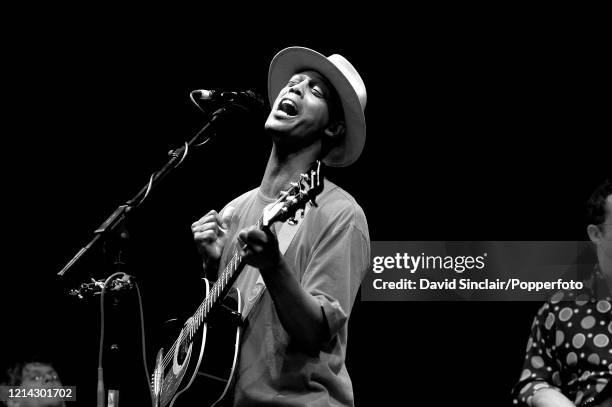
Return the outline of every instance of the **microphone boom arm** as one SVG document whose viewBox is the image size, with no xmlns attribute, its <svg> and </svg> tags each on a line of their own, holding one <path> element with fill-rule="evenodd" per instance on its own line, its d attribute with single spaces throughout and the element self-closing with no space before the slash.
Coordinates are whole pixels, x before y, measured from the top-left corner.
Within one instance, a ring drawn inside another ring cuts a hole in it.
<svg viewBox="0 0 612 407">
<path fill-rule="evenodd" d="M 59 276 L 64 276 L 74 265 L 84 255 L 99 241 L 101 237 L 117 230 L 123 225 L 128 213 L 142 204 L 153 190 L 171 171 L 179 166 L 187 156 L 190 147 L 197 147 L 201 146 L 211 139 L 208 135 L 203 142 L 199 142 L 199 139 L 211 129 L 215 123 L 230 110 L 226 107 L 221 107 L 213 112 L 210 119 L 196 134 L 192 139 L 179 148 L 169 151 L 170 160 L 159 170 L 153 173 L 148 182 L 135 196 L 124 204 L 117 207 L 113 212 L 94 232 L 93 236 L 57 274 Z"/>
</svg>

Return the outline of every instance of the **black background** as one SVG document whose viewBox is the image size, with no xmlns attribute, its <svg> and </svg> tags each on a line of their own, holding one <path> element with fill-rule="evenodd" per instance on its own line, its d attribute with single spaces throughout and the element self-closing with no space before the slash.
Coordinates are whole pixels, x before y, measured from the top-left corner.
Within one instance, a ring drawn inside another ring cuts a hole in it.
<svg viewBox="0 0 612 407">
<path fill-rule="evenodd" d="M 89 279 L 111 274 L 96 251 L 60 282 L 55 275 L 115 207 L 133 196 L 166 161 L 166 152 L 190 139 L 203 124 L 203 115 L 188 101 L 188 92 L 195 88 L 254 89 L 265 95 L 268 64 L 277 51 L 294 44 L 311 47 L 327 55 L 340 52 L 360 71 L 368 89 L 368 137 L 363 155 L 353 167 L 330 171 L 329 177 L 352 194 L 367 213 L 371 240 L 585 240 L 584 207 L 590 192 L 610 174 L 610 153 L 603 140 L 609 136 L 609 67 L 597 25 L 544 15 L 533 19 L 494 14 L 485 19 L 430 15 L 422 22 L 417 14 L 407 19 L 391 12 L 365 20 L 346 15 L 342 25 L 316 11 L 299 9 L 277 18 L 260 18 L 257 23 L 237 23 L 227 15 L 192 15 L 193 20 L 172 19 L 159 9 L 154 19 L 140 11 L 132 14 L 87 12 L 78 18 L 27 17 L 11 31 L 6 85 L 12 99 L 5 118 L 4 259 L 2 290 L 3 343 L 0 361 L 2 366 L 34 350 L 54 360 L 65 384 L 76 385 L 79 405 L 94 405 L 99 314 L 96 301 L 80 302 L 64 294 L 66 288 Z M 428 405 L 511 405 L 509 390 L 520 374 L 528 332 L 537 303 L 423 303 L 361 302 L 357 299 L 350 324 L 347 363 L 352 377 L 357 405 L 403 405 L 426 399 Z M 263 117 L 233 119 L 209 146 L 193 154 L 131 219 L 130 272 L 139 279 L 144 297 L 149 366 L 153 361 L 160 324 L 171 316 L 186 317 L 201 300 L 199 259 L 188 226 L 211 208 L 219 209 L 234 196 L 260 183 L 271 143 L 262 130 Z M 147 405 L 147 396 L 141 362 L 136 303 L 130 296 L 117 308 L 109 305 L 109 338 L 119 340 L 120 352 L 107 366 L 107 382 L 119 382 L 123 405 Z"/>
</svg>

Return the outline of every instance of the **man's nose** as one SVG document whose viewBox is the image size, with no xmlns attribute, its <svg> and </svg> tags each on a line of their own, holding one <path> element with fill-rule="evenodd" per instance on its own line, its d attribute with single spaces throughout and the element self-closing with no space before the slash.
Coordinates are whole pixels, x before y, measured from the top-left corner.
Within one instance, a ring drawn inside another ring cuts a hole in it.
<svg viewBox="0 0 612 407">
<path fill-rule="evenodd" d="M 289 92 L 295 93 L 296 94 L 301 97 L 303 96 L 303 92 L 302 85 L 303 87 L 303 82 L 302 82 L 295 84 L 289 88 Z"/>
</svg>

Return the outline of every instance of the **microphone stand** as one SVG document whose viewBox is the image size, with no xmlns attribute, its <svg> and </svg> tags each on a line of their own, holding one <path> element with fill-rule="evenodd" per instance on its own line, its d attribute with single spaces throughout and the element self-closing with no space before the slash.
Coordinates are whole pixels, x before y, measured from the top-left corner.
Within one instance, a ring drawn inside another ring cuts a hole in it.
<svg viewBox="0 0 612 407">
<path fill-rule="evenodd" d="M 160 170 L 153 173 L 150 178 L 148 183 L 131 199 L 124 204 L 118 206 L 110 216 L 94 231 L 94 235 L 88 243 L 79 250 L 76 255 L 56 274 L 61 277 L 65 275 L 83 255 L 87 253 L 104 235 L 118 230 L 123 224 L 129 212 L 141 205 L 155 187 L 173 170 L 178 167 L 187 156 L 190 147 L 197 147 L 206 143 L 211 137 L 207 137 L 203 142 L 198 142 L 202 135 L 206 133 L 221 117 L 230 110 L 226 107 L 221 107 L 214 112 L 210 119 L 200 131 L 189 141 L 179 148 L 169 152 L 170 159 Z M 127 236 L 124 230 L 121 237 L 124 238 Z"/>
<path fill-rule="evenodd" d="M 229 104 L 219 108 L 211 114 L 209 121 L 200 129 L 192 139 L 179 148 L 169 151 L 170 160 L 159 170 L 153 173 L 148 182 L 135 196 L 124 204 L 118 206 L 104 222 L 95 230 L 92 237 L 57 274 L 61 277 L 65 276 L 83 256 L 91 250 L 98 242 L 106 240 L 111 236 L 119 236 L 114 263 L 118 270 L 106 280 L 107 285 L 116 274 L 123 274 L 129 279 L 128 275 L 119 271 L 124 264 L 122 260 L 122 247 L 128 238 L 125 221 L 129 213 L 140 206 L 165 177 L 181 164 L 187 156 L 190 148 L 200 147 L 209 141 L 212 136 L 204 136 L 214 127 L 216 123 L 230 111 L 230 107 L 236 107 L 244 109 L 244 107 L 236 104 Z M 99 356 L 97 395 L 97 407 L 105 407 L 106 398 L 104 387 L 104 379 L 102 365 L 102 355 L 103 343 L 101 343 Z M 108 407 L 118 407 L 118 390 L 109 390 Z M 103 341 L 103 308 L 101 314 L 101 342 Z M 102 308 L 104 291 L 102 291 L 101 300 Z M 73 295 L 78 290 L 72 290 Z M 89 284 L 82 284 L 82 288 Z"/>
</svg>

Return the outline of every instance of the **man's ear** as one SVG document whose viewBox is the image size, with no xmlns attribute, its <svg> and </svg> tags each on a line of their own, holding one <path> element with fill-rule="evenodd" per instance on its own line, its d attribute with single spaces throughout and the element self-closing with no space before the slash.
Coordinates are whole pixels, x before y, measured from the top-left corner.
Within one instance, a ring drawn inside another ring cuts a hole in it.
<svg viewBox="0 0 612 407">
<path fill-rule="evenodd" d="M 334 139 L 343 135 L 346 129 L 345 124 L 343 121 L 339 121 L 331 123 L 330 123 L 325 130 L 325 134 L 333 139 Z"/>
<path fill-rule="evenodd" d="M 589 224 L 587 228 L 587 233 L 591 241 L 596 244 L 601 240 L 601 230 L 596 225 L 590 224 Z"/>
</svg>

